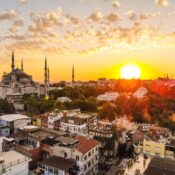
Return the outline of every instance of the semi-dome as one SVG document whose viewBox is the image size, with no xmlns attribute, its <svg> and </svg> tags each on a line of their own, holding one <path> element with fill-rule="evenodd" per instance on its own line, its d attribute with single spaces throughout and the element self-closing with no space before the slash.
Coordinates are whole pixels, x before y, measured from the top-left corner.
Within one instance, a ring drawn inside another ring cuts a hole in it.
<svg viewBox="0 0 175 175">
<path fill-rule="evenodd" d="M 6 84 L 10 84 L 10 83 L 15 81 L 16 82 L 24 84 L 27 83 L 32 83 L 32 78 L 31 76 L 26 74 L 26 73 L 19 69 L 15 69 L 13 70 L 8 74 L 7 74 L 4 76 L 3 77 L 2 82 Z"/>
</svg>

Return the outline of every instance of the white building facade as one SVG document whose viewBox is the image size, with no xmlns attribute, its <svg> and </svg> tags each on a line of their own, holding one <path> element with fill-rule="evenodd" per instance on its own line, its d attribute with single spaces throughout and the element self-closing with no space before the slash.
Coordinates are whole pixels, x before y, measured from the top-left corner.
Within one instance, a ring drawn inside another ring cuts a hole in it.
<svg viewBox="0 0 175 175">
<path fill-rule="evenodd" d="M 73 134 L 77 134 L 85 136 L 89 135 L 88 134 L 88 130 L 87 125 L 85 120 L 81 118 L 71 117 L 66 117 L 62 118 L 60 125 L 60 130 L 67 132 L 69 132 Z"/>
<path fill-rule="evenodd" d="M 53 154 L 57 156 L 63 157 L 69 159 L 75 159 L 77 162 L 77 164 L 82 175 L 92 174 L 96 174 L 98 171 L 99 153 L 99 151 L 100 143 L 93 139 L 87 138 L 83 136 L 76 136 L 75 139 L 77 139 L 79 142 L 80 143 L 72 147 L 66 147 L 58 145 L 54 145 L 53 150 Z"/>
<path fill-rule="evenodd" d="M 9 115 L 4 115 L 0 116 L 0 127 L 7 127 L 7 126 L 11 128 L 10 130 L 10 134 L 16 133 L 20 127 L 23 127 L 31 124 L 31 118 L 27 116 L 18 114 L 7 114 Z M 7 136 L 9 135 L 4 135 Z M 4 136 L 3 134 L 2 136 Z"/>
<path fill-rule="evenodd" d="M 29 173 L 29 161 L 31 161 L 31 159 L 20 153 L 16 151 L 12 150 L 11 151 L 0 153 L 0 174 L 3 175 L 28 175 Z"/>
<path fill-rule="evenodd" d="M 107 92 L 104 94 L 100 94 L 102 95 L 97 96 L 97 101 L 112 101 L 116 100 L 119 96 L 119 93 L 117 92 Z"/>
<path fill-rule="evenodd" d="M 144 97 L 148 92 L 148 90 L 144 87 L 140 87 L 137 91 L 133 93 L 133 96 L 139 99 L 145 98 Z"/>
</svg>

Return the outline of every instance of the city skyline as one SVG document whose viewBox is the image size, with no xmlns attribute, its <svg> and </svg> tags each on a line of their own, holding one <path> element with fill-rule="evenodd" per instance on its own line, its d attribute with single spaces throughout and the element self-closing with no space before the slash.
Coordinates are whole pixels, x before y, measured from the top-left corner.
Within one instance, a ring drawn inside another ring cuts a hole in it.
<svg viewBox="0 0 175 175">
<path fill-rule="evenodd" d="M 121 78 L 120 71 L 122 67 L 129 64 L 133 64 L 137 66 L 141 69 L 141 79 L 152 79 L 167 74 L 171 75 L 175 73 L 173 62 L 175 52 L 174 48 L 175 44 L 174 26 L 173 19 L 175 15 L 175 5 L 173 0 L 143 0 L 138 2 L 138 0 L 133 0 L 132 3 L 127 0 L 120 0 L 116 1 L 110 0 L 99 0 L 95 1 L 89 0 L 62 0 L 42 1 L 42 6 L 40 5 L 41 0 L 8 0 L 0 3 L 0 21 L 1 25 L 0 30 L 1 47 L 0 54 L 0 76 L 5 72 L 10 72 L 11 52 L 15 51 L 16 67 L 20 66 L 23 59 L 25 72 L 31 74 L 36 81 L 43 82 L 44 78 L 43 71 L 45 57 L 47 57 L 50 70 L 51 82 L 54 82 L 62 80 L 71 81 L 72 75 L 72 65 L 75 65 L 75 80 L 95 80 L 100 77 L 113 78 Z"/>
</svg>

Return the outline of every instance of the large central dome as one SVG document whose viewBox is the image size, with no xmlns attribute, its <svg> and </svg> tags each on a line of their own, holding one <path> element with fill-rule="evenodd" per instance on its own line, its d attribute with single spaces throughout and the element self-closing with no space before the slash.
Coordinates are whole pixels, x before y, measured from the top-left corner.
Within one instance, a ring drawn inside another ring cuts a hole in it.
<svg viewBox="0 0 175 175">
<path fill-rule="evenodd" d="M 12 53 L 12 63 L 11 67 L 12 69 L 10 73 L 6 74 L 3 75 L 2 79 L 2 83 L 7 84 L 5 85 L 9 85 L 14 82 L 18 83 L 23 84 L 33 83 L 32 78 L 33 77 L 29 75 L 24 72 L 23 67 L 23 60 L 21 63 L 21 69 L 17 68 L 15 68 L 15 64 L 14 53 Z"/>
</svg>

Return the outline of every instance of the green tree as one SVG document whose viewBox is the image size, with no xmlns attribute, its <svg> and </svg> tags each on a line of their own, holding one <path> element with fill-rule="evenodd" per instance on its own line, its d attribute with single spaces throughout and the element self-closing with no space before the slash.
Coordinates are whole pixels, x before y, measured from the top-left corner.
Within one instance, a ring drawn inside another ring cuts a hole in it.
<svg viewBox="0 0 175 175">
<path fill-rule="evenodd" d="M 102 108 L 99 112 L 99 115 L 101 119 L 109 119 L 109 121 L 113 121 L 115 119 L 116 115 L 116 106 L 113 104 L 109 103 L 105 103 Z"/>
<path fill-rule="evenodd" d="M 14 113 L 15 111 L 14 105 L 11 103 L 10 103 L 6 100 L 0 100 L 0 109 L 1 113 L 10 114 L 10 113 Z"/>
</svg>

